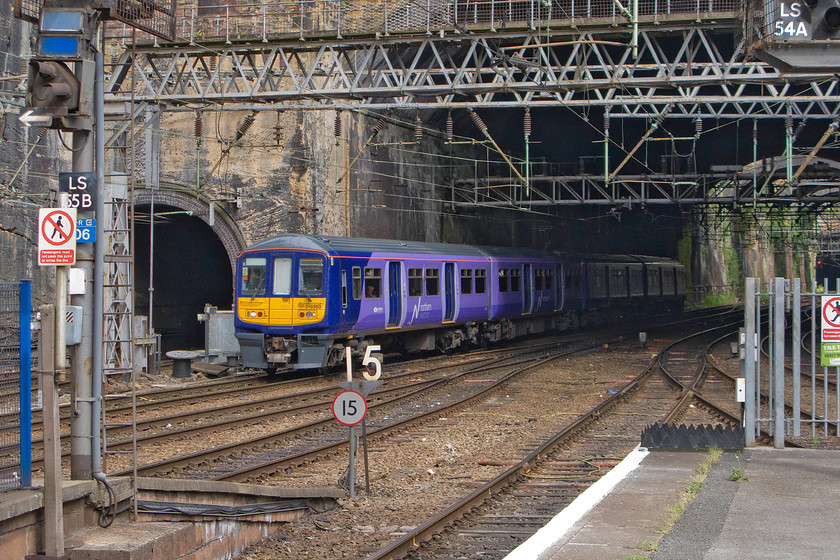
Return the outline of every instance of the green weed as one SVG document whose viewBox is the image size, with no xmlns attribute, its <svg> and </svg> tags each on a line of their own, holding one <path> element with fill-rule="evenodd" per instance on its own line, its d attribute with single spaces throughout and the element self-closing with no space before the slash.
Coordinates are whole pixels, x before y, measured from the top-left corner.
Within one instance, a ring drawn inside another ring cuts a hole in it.
<svg viewBox="0 0 840 560">
<path fill-rule="evenodd" d="M 733 467 L 730 475 L 727 479 L 734 482 L 744 482 L 748 480 L 743 469 L 738 467 Z"/>
</svg>

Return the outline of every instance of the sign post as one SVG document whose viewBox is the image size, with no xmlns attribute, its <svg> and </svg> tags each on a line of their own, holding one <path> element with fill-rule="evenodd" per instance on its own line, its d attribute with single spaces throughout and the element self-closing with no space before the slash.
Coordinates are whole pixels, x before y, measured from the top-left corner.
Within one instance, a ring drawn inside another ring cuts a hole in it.
<svg viewBox="0 0 840 560">
<path fill-rule="evenodd" d="M 363 420 L 367 412 L 367 403 L 361 393 L 353 390 L 345 390 L 338 394 L 334 400 L 332 406 L 333 415 L 339 423 L 350 427 L 350 433 L 349 437 L 350 443 L 349 464 L 347 482 L 349 487 L 350 499 L 355 499 L 355 467 L 358 444 L 355 426 Z"/>
<path fill-rule="evenodd" d="M 840 366 L 840 295 L 823 295 L 821 299 L 821 365 L 824 367 L 833 367 Z"/>
</svg>

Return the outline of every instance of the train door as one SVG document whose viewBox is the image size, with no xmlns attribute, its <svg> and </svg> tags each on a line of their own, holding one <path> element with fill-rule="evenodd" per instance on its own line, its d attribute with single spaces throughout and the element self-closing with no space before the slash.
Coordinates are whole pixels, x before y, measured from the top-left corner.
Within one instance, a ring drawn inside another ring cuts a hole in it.
<svg viewBox="0 0 840 560">
<path fill-rule="evenodd" d="M 401 277 L 401 262 L 389 262 L 389 272 L 388 276 L 389 284 L 389 303 L 388 326 L 395 327 L 400 325 L 401 317 L 401 302 L 402 304 L 401 291 L 402 286 Z"/>
<path fill-rule="evenodd" d="M 632 286 L 631 271 L 630 266 L 626 266 L 624 269 L 625 280 L 626 290 L 626 297 L 631 297 L 632 295 L 631 284 Z"/>
<path fill-rule="evenodd" d="M 564 309 L 565 302 L 564 301 L 564 296 L 565 272 L 563 264 L 557 264 L 556 268 L 554 285 L 555 295 L 555 309 Z"/>
<path fill-rule="evenodd" d="M 444 293 L 445 307 L 443 320 L 446 322 L 450 321 L 454 321 L 456 308 L 455 293 L 455 267 L 454 263 L 444 263 Z"/>
<path fill-rule="evenodd" d="M 523 313 L 527 314 L 532 311 L 532 297 L 533 285 L 531 275 L 531 265 L 525 263 L 523 273 L 524 278 L 523 281 Z"/>
</svg>

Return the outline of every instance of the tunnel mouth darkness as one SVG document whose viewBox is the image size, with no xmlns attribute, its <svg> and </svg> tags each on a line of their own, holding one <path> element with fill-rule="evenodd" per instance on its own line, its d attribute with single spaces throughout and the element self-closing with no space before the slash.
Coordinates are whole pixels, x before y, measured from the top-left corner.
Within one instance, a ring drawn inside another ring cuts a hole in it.
<svg viewBox="0 0 840 560">
<path fill-rule="evenodd" d="M 161 335 L 161 351 L 204 349 L 204 324 L 198 322 L 197 315 L 203 313 L 206 303 L 225 311 L 232 308 L 232 290 L 231 263 L 223 244 L 210 226 L 201 219 L 180 208 L 156 203 L 154 209 L 154 220 L 150 219 L 150 204 L 138 204 L 135 209 L 135 267 L 134 274 L 135 298 L 134 313 L 139 316 L 148 316 L 150 296 L 150 269 L 153 270 L 152 287 L 152 320 L 154 331 Z M 151 263 L 152 245 L 154 258 Z"/>
</svg>

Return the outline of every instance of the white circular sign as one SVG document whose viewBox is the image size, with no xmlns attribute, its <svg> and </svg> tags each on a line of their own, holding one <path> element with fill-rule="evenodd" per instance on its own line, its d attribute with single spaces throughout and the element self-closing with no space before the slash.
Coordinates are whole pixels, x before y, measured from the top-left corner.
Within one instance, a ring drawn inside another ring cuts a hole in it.
<svg viewBox="0 0 840 560">
<path fill-rule="evenodd" d="M 345 390 L 338 394 L 334 400 L 332 406 L 332 412 L 337 421 L 346 426 L 354 426 L 363 420 L 367 411 L 367 405 L 363 396 L 358 392 L 351 390 Z"/>
</svg>

